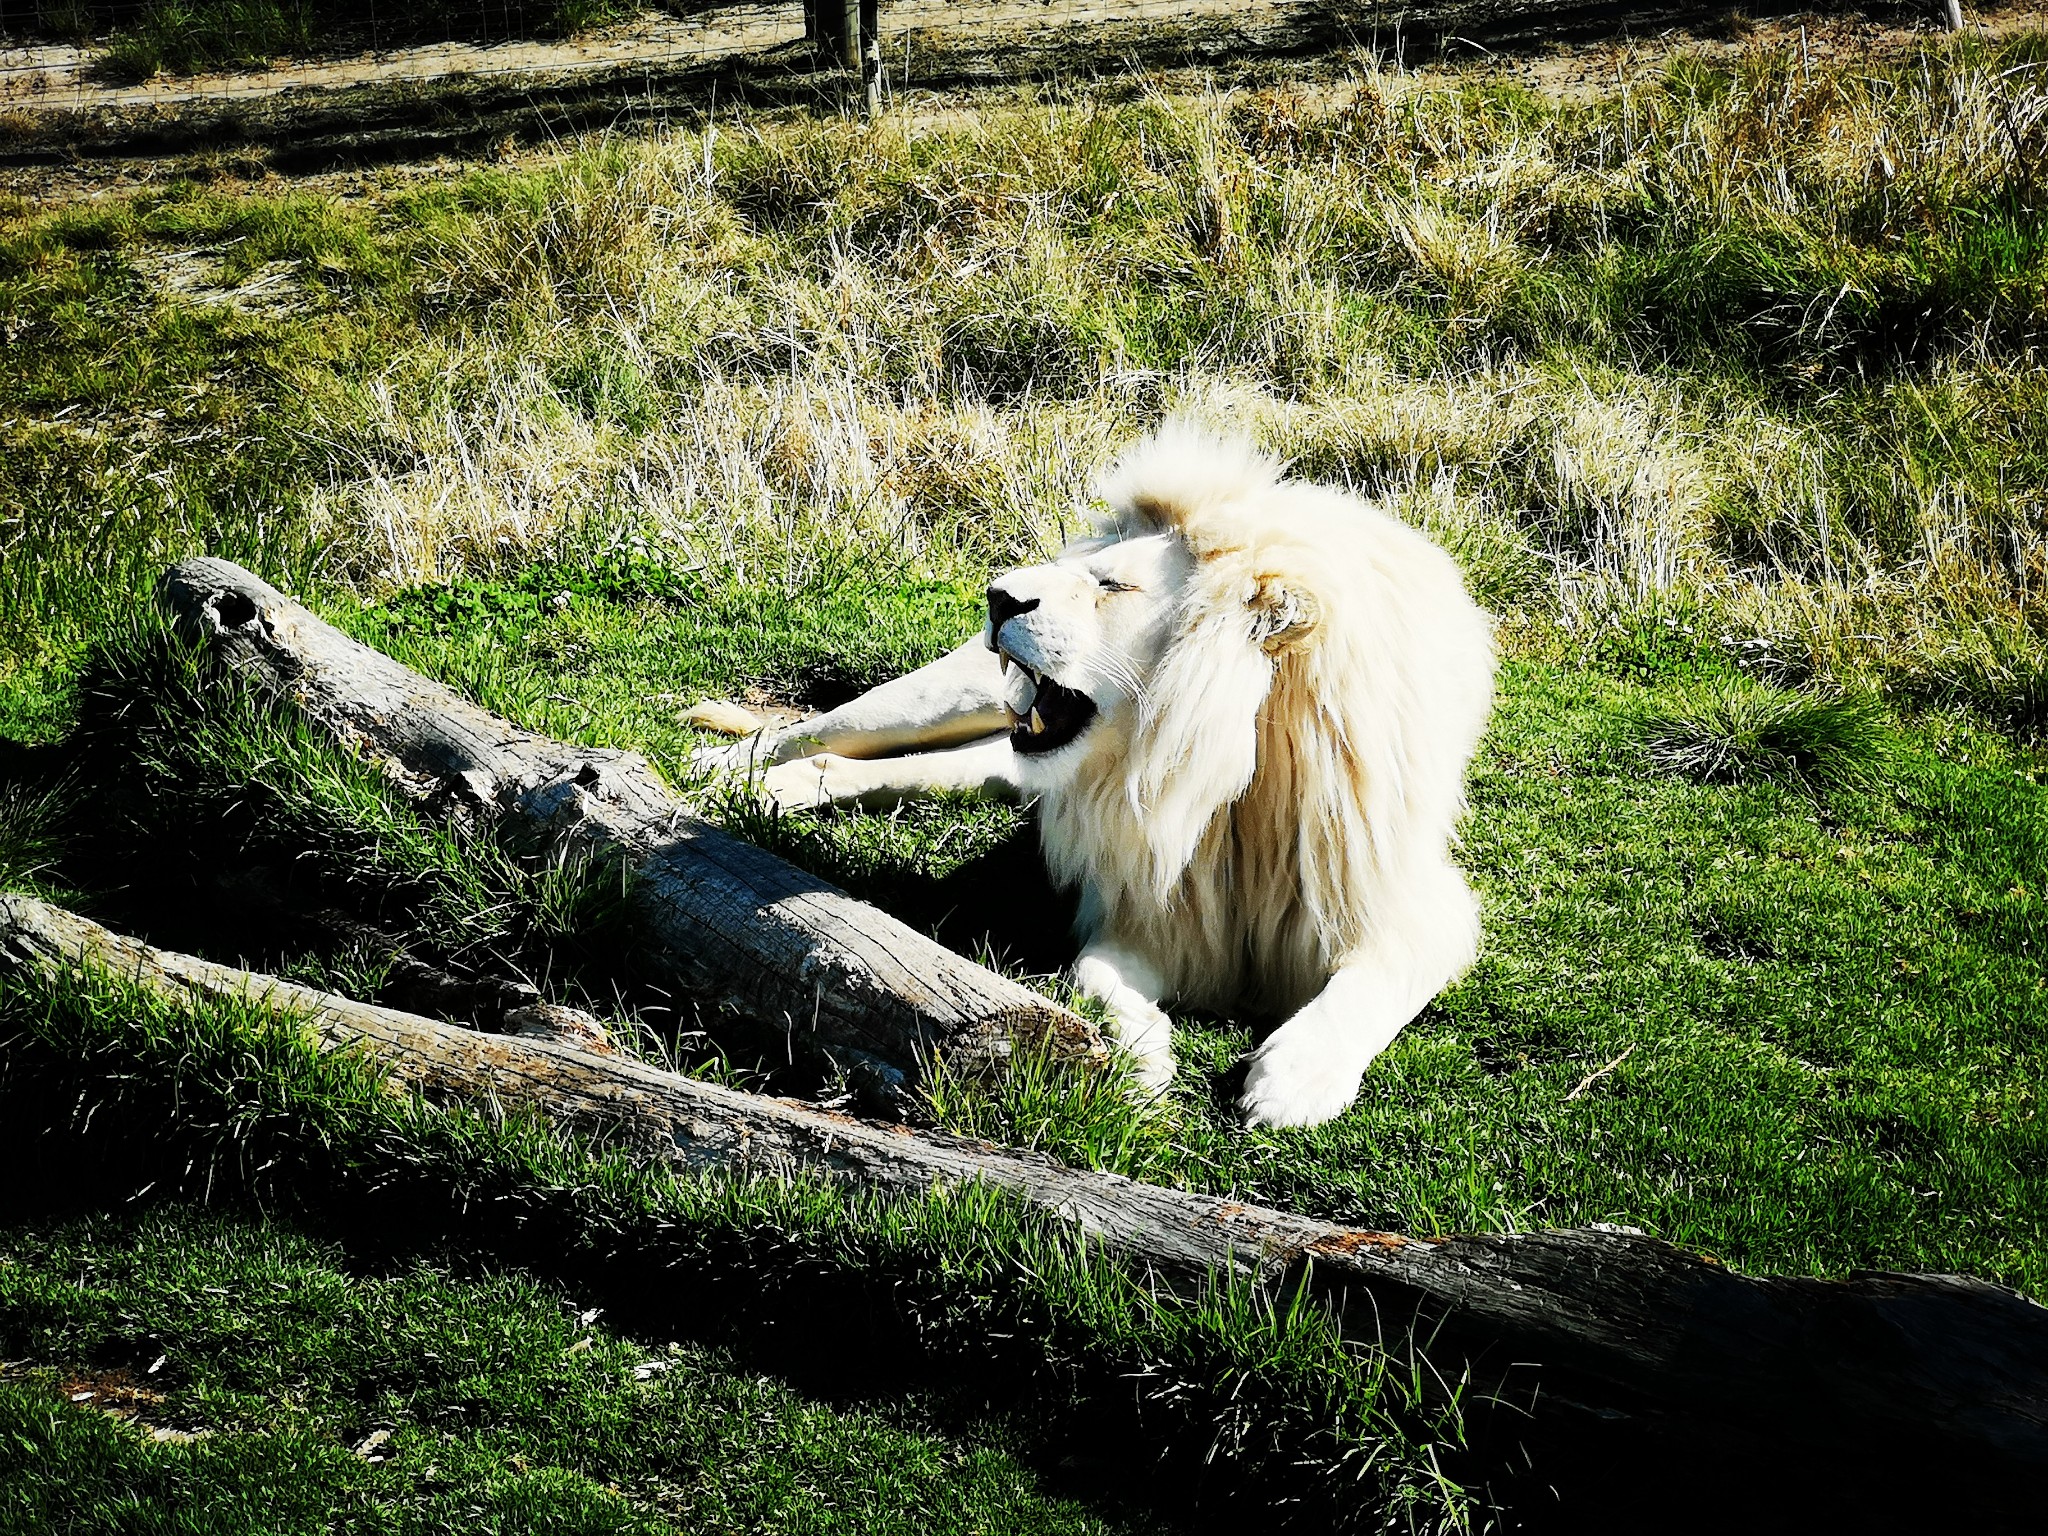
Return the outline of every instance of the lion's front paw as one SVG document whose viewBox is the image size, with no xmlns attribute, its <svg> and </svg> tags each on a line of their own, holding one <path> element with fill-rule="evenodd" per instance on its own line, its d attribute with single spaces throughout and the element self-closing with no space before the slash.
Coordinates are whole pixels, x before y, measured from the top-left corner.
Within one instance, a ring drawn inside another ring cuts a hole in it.
<svg viewBox="0 0 2048 1536">
<path fill-rule="evenodd" d="M 691 773 L 706 777 L 749 772 L 764 762 L 765 756 L 758 738 L 750 738 L 738 742 L 701 746 L 690 751 L 685 758 L 685 765 Z"/>
<path fill-rule="evenodd" d="M 769 726 L 735 742 L 698 745 L 685 756 L 685 764 L 692 773 L 705 777 L 756 774 L 793 761 L 819 748 L 816 739 L 798 730 Z"/>
<path fill-rule="evenodd" d="M 1321 1124 L 1341 1114 L 1356 1097 L 1364 1071 L 1351 1067 L 1327 1040 L 1283 1026 L 1254 1053 L 1239 1104 L 1246 1125 L 1256 1127 L 1308 1127 Z"/>
<path fill-rule="evenodd" d="M 1171 1044 L 1171 1024 L 1167 1015 L 1157 1007 L 1125 1000 L 1111 1010 L 1111 1032 L 1120 1048 L 1129 1059 L 1132 1081 L 1140 1096 L 1148 1100 L 1159 1098 L 1171 1084 L 1177 1068 Z"/>
<path fill-rule="evenodd" d="M 1176 1063 L 1170 1048 L 1142 1052 L 1130 1051 L 1131 1077 L 1140 1097 L 1146 1100 L 1155 1100 L 1163 1096 L 1171 1085 L 1176 1072 Z"/>
<path fill-rule="evenodd" d="M 760 796 L 765 803 L 784 813 L 813 810 L 857 799 L 866 787 L 859 777 L 857 761 L 837 754 L 823 753 L 770 768 L 760 779 Z"/>
<path fill-rule="evenodd" d="M 754 735 L 764 729 L 765 722 L 751 711 L 728 700 L 706 699 L 699 702 L 680 712 L 679 721 L 685 725 L 731 737 L 744 737 Z"/>
</svg>

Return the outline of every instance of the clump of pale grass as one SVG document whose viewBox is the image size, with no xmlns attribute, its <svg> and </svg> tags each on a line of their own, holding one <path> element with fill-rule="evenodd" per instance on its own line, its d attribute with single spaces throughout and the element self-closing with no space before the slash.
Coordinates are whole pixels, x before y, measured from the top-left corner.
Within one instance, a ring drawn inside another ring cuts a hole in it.
<svg viewBox="0 0 2048 1536">
<path fill-rule="evenodd" d="M 1509 531 L 1526 552 L 1540 549 L 1565 582 L 1591 580 L 1646 594 L 1719 578 L 1723 564 L 1711 541 L 1712 474 L 1701 450 L 1709 432 L 1674 389 L 1639 378 L 1601 379 L 1520 364 L 1417 379 L 1383 366 L 1349 381 L 1349 388 L 1261 411 L 1240 405 L 1226 414 L 1260 421 L 1305 473 L 1349 483 L 1369 495 L 1412 498 L 1432 532 L 1478 520 Z M 1536 596 L 1530 583 L 1518 576 L 1510 585 L 1526 599 Z M 1512 557 L 1516 572 L 1534 568 L 1528 553 Z M 1443 509 L 1455 503 L 1472 509 L 1449 518 Z"/>
<path fill-rule="evenodd" d="M 1906 227 L 1969 188 L 1993 184 L 2040 163 L 2048 147 L 2048 97 L 2038 68 L 2005 69 L 1992 62 L 1947 61 L 1915 76 L 1856 69 L 1815 69 L 1785 50 L 1755 50 L 1725 79 L 1681 59 L 1663 88 L 1629 95 L 1615 128 L 1642 184 L 1697 217 L 1728 225 L 1763 223 L 1791 227 L 1822 221 L 1832 232 L 1858 237 L 1877 219 Z"/>
<path fill-rule="evenodd" d="M 1499 202 L 1489 203 L 1473 214 L 1437 201 L 1431 195 L 1418 191 L 1383 195 L 1377 213 L 1386 237 L 1386 260 L 1394 268 L 1408 272 L 1427 296 L 1443 300 L 1453 321 L 1463 316 L 1497 310 L 1530 265 L 1531 256 L 1506 225 Z"/>
<path fill-rule="evenodd" d="M 1739 678 L 1695 684 L 1672 701 L 1634 716 L 1632 725 L 1646 761 L 1652 770 L 1705 783 L 1733 783 L 1775 778 L 1810 785 L 1843 785 L 1873 778 L 1885 760 L 1889 742 L 1880 708 L 1867 699 L 1781 689 Z"/>
<path fill-rule="evenodd" d="M 311 510 L 315 539 L 334 575 L 369 585 L 405 585 L 512 567 L 579 526 L 603 503 L 616 465 L 616 441 L 563 399 L 536 363 L 503 359 L 474 398 L 459 401 L 442 391 L 429 408 L 418 396 L 404 397 L 386 379 L 371 382 L 355 400 L 359 413 L 342 477 L 314 493 Z"/>
<path fill-rule="evenodd" d="M 688 153 L 678 144 L 605 143 L 554 159 L 536 175 L 480 179 L 473 205 L 439 222 L 428 245 L 422 295 L 431 310 L 520 329 L 603 317 L 618 325 L 654 320 L 675 298 L 676 281 L 721 268 L 744 247 L 744 235 L 731 208 L 713 194 L 705 157 Z"/>
<path fill-rule="evenodd" d="M 1115 447 L 1115 425 L 1052 404 L 1036 412 L 1025 434 L 984 405 L 877 399 L 850 380 L 724 380 L 702 388 L 692 412 L 637 434 L 593 423 L 530 365 L 498 375 L 483 398 L 425 413 L 403 409 L 390 390 L 374 387 L 366 404 L 377 433 L 360 450 L 357 472 L 314 496 L 314 517 L 335 573 L 374 585 L 407 585 L 512 569 L 574 537 L 585 544 L 632 536 L 741 582 L 796 586 L 843 569 L 886 567 L 928 573 L 979 572 L 1043 555 L 1076 526 L 1088 475 Z"/>
</svg>

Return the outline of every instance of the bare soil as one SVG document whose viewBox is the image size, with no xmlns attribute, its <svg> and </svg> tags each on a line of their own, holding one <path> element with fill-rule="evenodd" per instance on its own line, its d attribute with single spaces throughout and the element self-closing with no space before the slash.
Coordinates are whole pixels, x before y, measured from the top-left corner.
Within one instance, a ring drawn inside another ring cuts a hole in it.
<svg viewBox="0 0 2048 1536">
<path fill-rule="evenodd" d="M 217 74 L 163 75 L 136 84 L 102 79 L 103 45 L 38 45 L 0 50 L 0 107 L 68 111 L 162 108 L 192 103 L 263 98 L 287 92 L 430 80 L 453 75 L 568 74 L 730 57 L 763 51 L 803 37 L 801 13 L 791 5 L 741 4 L 680 18 L 650 12 L 633 22 L 591 31 L 572 39 L 457 41 L 375 51 L 344 52 L 326 58 L 277 60 L 262 69 Z"/>
<path fill-rule="evenodd" d="M 848 76 L 811 56 L 795 4 L 727 4 L 681 18 L 658 13 L 564 41 L 459 42 L 291 61 L 232 75 L 167 77 L 129 86 L 96 80 L 94 48 L 39 46 L 0 50 L 0 190 L 40 201 L 171 176 L 295 176 L 507 156 L 584 132 L 698 121 L 722 105 L 802 105 L 839 112 L 852 106 Z M 1544 95 L 1591 96 L 1659 67 L 1679 49 L 1731 56 L 1749 47 L 1798 45 L 1817 62 L 1901 54 L 1942 27 L 1935 9 L 1913 5 L 1832 6 L 1760 17 L 1714 2 L 1641 6 L 1544 0 L 1513 6 L 1452 0 L 1401 10 L 1309 0 L 897 0 L 882 11 L 885 85 L 898 110 L 943 111 L 939 97 L 1029 83 L 1058 94 L 1113 95 L 1190 66 L 1230 84 L 1312 83 L 1349 71 L 1365 53 L 1422 81 L 1447 71 L 1515 79 Z M 2045 25 L 2048 12 L 2018 6 L 1971 12 L 1970 28 L 1990 37 Z"/>
</svg>

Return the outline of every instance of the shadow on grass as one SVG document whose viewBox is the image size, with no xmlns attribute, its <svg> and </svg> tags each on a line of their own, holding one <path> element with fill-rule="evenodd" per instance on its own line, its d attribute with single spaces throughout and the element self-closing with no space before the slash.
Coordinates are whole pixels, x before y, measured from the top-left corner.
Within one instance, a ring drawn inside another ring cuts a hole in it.
<svg viewBox="0 0 2048 1536">
<path fill-rule="evenodd" d="M 747 1371 L 769 1373 L 823 1403 L 877 1407 L 914 1392 L 939 1421 L 968 1429 L 996 1418 L 1025 1428 L 1011 1451 L 1040 1471 L 1051 1490 L 1107 1510 L 1190 1530 L 1442 1528 L 1445 1515 L 1414 1482 L 1415 1451 L 1391 1456 L 1407 1492 L 1384 1504 L 1372 1496 L 1388 1466 L 1355 1465 L 1276 1341 L 1277 1375 L 1183 1332 L 1181 1346 L 1148 1347 L 1143 1332 L 1103 1340 L 1060 1286 L 1103 1284 L 1094 1262 L 1066 1272 L 999 1201 L 951 1195 L 905 1227 L 815 1189 L 776 1181 L 676 1187 L 612 1159 L 589 1165 L 519 1129 L 382 1111 L 330 1068 L 296 1066 L 292 1049 L 200 1023 L 191 1034 L 105 1034 L 107 996 L 87 1000 L 74 1035 L 99 1038 L 79 1051 L 56 1047 L 22 1010 L 77 1009 L 69 994 L 37 995 L 0 986 L 0 1155 L 12 1172 L 0 1191 L 0 1224 L 187 1201 L 284 1219 L 339 1246 L 363 1273 L 386 1273 L 420 1260 L 472 1277 L 508 1267 L 540 1275 L 603 1307 L 609 1323 L 625 1333 L 718 1346 Z M 937 1261 L 952 1247 L 974 1269 Z"/>
</svg>

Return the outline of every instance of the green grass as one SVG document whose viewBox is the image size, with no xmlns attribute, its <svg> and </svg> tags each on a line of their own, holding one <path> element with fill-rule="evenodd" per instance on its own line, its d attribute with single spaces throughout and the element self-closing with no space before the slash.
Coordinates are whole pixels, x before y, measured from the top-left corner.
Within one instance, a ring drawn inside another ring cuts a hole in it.
<svg viewBox="0 0 2048 1536">
<path fill-rule="evenodd" d="M 1225 1512 L 1294 1498 L 1307 1523 L 1367 1529 L 1456 1527 L 1473 1499 L 1438 1468 L 1455 1446 L 1457 1422 L 1413 1408 L 1413 1384 L 1379 1354 L 1343 1344 L 1320 1308 L 1276 1306 L 1242 1285 L 1177 1298 L 1069 1232 L 984 1189 L 936 1191 L 920 1200 L 889 1201 L 821 1181 L 681 1174 L 564 1141 L 542 1126 L 421 1105 L 247 1004 L 186 1008 L 142 997 L 115 977 L 87 976 L 57 984 L 0 982 L 0 1016 L 12 1045 L 0 1068 L 12 1108 L 0 1140 L 23 1174 L 0 1210 L 15 1229 L 0 1276 L 6 1342 L 45 1370 L 122 1367 L 139 1379 L 162 1353 L 172 1383 L 194 1383 L 179 1413 L 224 1433 L 277 1425 L 266 1391 L 304 1439 L 339 1441 L 384 1417 L 396 1429 L 459 1430 L 561 1468 L 560 1485 L 609 1456 L 639 1506 L 664 1453 L 661 1419 L 629 1432 L 615 1367 L 670 1337 L 696 1345 L 675 1367 L 714 1379 L 771 1371 L 830 1404 L 875 1399 L 899 1426 L 945 1423 L 972 1442 L 999 1433 L 1034 1462 L 1081 1460 L 1094 1498 L 1185 1519 L 1195 1500 Z M 225 1291 L 190 1282 L 188 1252 L 234 1252 L 248 1240 L 174 1208 L 143 1229 L 191 1232 L 125 1267 L 101 1234 L 53 1240 L 38 1204 L 107 1206 L 178 1197 L 316 1223 L 344 1245 L 351 1276 L 393 1279 Z M 640 1347 L 603 1339 L 598 1360 L 570 1366 L 554 1349 L 574 1336 L 560 1317 L 524 1344 L 534 1287 L 504 1272 L 521 1265 L 643 1329 Z M 37 1301 L 40 1273 L 90 1316 L 91 1271 L 108 1261 L 134 1275 L 99 1310 L 120 1342 L 69 1345 Z M 877 1475 L 844 1439 L 812 1468 L 824 1492 L 865 1501 Z M 352 1493 L 395 1520 L 420 1496 L 404 1478 Z M 358 1309 L 412 1320 L 374 1331 L 319 1316 Z M 534 1410 L 517 1376 L 538 1364 L 559 1383 Z M 773 1505 L 737 1513 L 731 1529 L 781 1529 Z M 502 1407 L 477 1377 L 489 1369 L 510 1380 Z M 1088 1435 L 1109 1435 L 1132 1455 L 1104 1456 Z M 1155 1466 L 1181 1477 L 1171 1489 L 1148 1487 Z M 218 1448 L 265 1455 L 261 1438 Z M 771 1436 L 763 1460 L 796 1454 Z M 739 1380 L 722 1389 L 765 1394 L 762 1382 Z M 437 1348 L 435 1328 L 466 1335 Z"/>
<path fill-rule="evenodd" d="M 1062 1496 L 1005 1448 L 1001 1420 L 949 1436 L 915 1395 L 882 1404 L 824 1402 L 748 1370 L 721 1348 L 620 1329 L 561 1287 L 516 1273 L 477 1275 L 415 1260 L 365 1270 L 337 1246 L 262 1220 L 163 1206 L 143 1215 L 17 1222 L 0 1233 L 0 1439 L 9 1445 L 0 1528 L 15 1532 L 155 1528 L 219 1531 L 439 1531 L 477 1525 L 541 1531 L 871 1531 L 1110 1532 L 1147 1528 Z"/>
<path fill-rule="evenodd" d="M 1726 678 L 1687 691 L 1666 711 L 1646 713 L 1635 723 L 1647 761 L 1655 770 L 1708 782 L 1778 777 L 1796 782 L 1840 783 L 1877 777 L 1887 745 L 1881 711 L 1866 701 L 1774 689 L 1745 678 Z"/>
<path fill-rule="evenodd" d="M 2048 1187 L 2039 1119 L 2048 877 L 2048 791 L 2040 758 L 1955 715 L 1884 725 L 1857 715 L 1855 771 L 1752 773 L 1706 784 L 1642 771 L 1641 721 L 1694 709 L 1706 686 L 1686 674 L 1619 679 L 1531 660 L 1512 664 L 1473 780 L 1464 854 L 1488 909 L 1483 958 L 1372 1069 L 1357 1107 L 1316 1133 L 1244 1133 L 1231 1112 L 1232 1071 L 1259 1021 L 1182 1021 L 1183 1078 L 1163 1112 L 1139 1113 L 1109 1085 L 1040 1061 L 996 1089 L 942 1079 L 932 1099 L 943 1123 L 1085 1163 L 1393 1230 L 1440 1232 L 1623 1221 L 1756 1269 L 1835 1273 L 1865 1266 L 1966 1271 L 2036 1291 L 2048 1286 Z M 140 819 L 199 865 L 292 858 L 301 879 L 396 925 L 436 962 L 487 970 L 508 960 L 579 999 L 606 998 L 628 972 L 596 926 L 547 915 L 576 908 L 575 886 L 553 899 L 516 860 L 423 831 L 378 785 L 286 723 L 195 704 L 137 735 L 146 743 L 230 743 L 143 769 L 107 758 L 153 809 Z M 774 822 L 713 795 L 705 809 L 832 880 L 1028 974 L 1062 963 L 1064 910 L 1033 868 L 1028 827 L 1011 810 L 958 806 Z M 576 715 L 539 693 L 562 685 L 558 645 L 523 648 L 491 602 L 470 603 L 393 647 L 515 717 L 596 741 L 634 739 L 633 715 L 676 646 L 666 604 L 576 595 L 548 621 L 580 642 Z M 198 808 L 231 802 L 252 822 L 213 832 Z M 849 617 L 843 641 L 854 655 L 876 638 Z M 154 673 L 128 698 L 176 698 Z M 1731 676 L 1716 696 L 1749 697 L 1758 687 Z M 136 839 L 105 856 L 121 862 L 155 845 Z M 935 618 L 924 642 L 934 651 L 953 635 Z M 488 675 L 464 670 L 481 653 L 498 662 Z"/>
<path fill-rule="evenodd" d="M 993 100 L 942 122 L 891 116 L 874 127 L 763 113 L 708 131 L 589 145 L 541 163 L 341 198 L 244 196 L 179 185 L 87 210 L 16 211 L 0 236 L 0 298 L 11 318 L 4 386 L 22 405 L 5 489 L 26 511 L 14 535 L 91 560 L 191 538 L 260 549 L 277 569 L 366 590 L 509 573 L 571 540 L 792 590 L 881 573 L 970 581 L 1057 538 L 1090 464 L 1176 402 L 1242 420 L 1310 471 L 1386 495 L 1468 557 L 1481 593 L 1536 626 L 1571 633 L 1679 604 L 1783 683 L 1880 692 L 1909 703 L 1963 702 L 2023 733 L 2039 730 L 2048 656 L 2031 613 L 2042 567 L 2044 262 L 2033 152 L 2036 41 L 1943 44 L 1892 65 L 1822 70 L 1765 50 L 1726 66 L 1685 60 L 1618 97 L 1578 103 L 1367 70 L 1331 85 L 1051 106 Z M 114 503 L 139 525 L 108 552 L 95 510 Z M 20 592 L 63 615 L 90 596 Z"/>
<path fill-rule="evenodd" d="M 1375 1063 L 1355 1109 L 1316 1133 L 1244 1133 L 1230 1115 L 1234 1071 L 1260 1020 L 1177 1020 L 1183 1077 L 1158 1111 L 1138 1113 L 1109 1080 L 1028 1058 L 1003 1082 L 935 1081 L 927 1107 L 945 1124 L 1098 1166 L 1383 1227 L 1429 1232 L 1622 1221 L 1760 1270 L 1959 1269 L 2048 1295 L 2043 1023 L 2048 1016 L 2048 542 L 2048 220 L 2039 202 L 2038 36 L 1839 68 L 1764 49 L 1569 103 L 1460 77 L 1383 73 L 1199 95 L 1018 93 L 862 124 L 767 112 L 430 179 L 376 173 L 317 192 L 173 184 L 76 204 L 0 207 L 0 875 L 157 934 L 374 994 L 392 957 L 270 930 L 191 895 L 248 868 L 371 922 L 414 957 L 639 1016 L 640 1044 L 705 1070 L 754 1071 L 744 1047 L 636 993 L 607 878 L 424 826 L 361 766 L 244 699 L 197 687 L 136 615 L 163 564 L 205 548 L 291 587 L 341 627 L 539 731 L 643 752 L 710 816 L 1042 986 L 1072 953 L 1017 813 L 951 802 L 879 816 L 771 819 L 687 781 L 682 708 L 709 694 L 825 706 L 936 654 L 971 630 L 987 575 L 1050 547 L 1084 514 L 1086 477 L 1114 446 L 1177 406 L 1239 421 L 1311 474 L 1379 495 L 1449 546 L 1503 626 L 1502 701 L 1472 780 L 1464 853 L 1487 910 L 1482 959 Z M 193 1160 L 176 1182 L 347 1226 L 382 1180 L 412 1189 L 418 1233 L 501 1194 L 600 1275 L 676 1215 L 630 1175 L 322 1118 L 333 1085 L 232 1067 L 246 1041 L 161 1020 L 120 1048 L 91 1008 L 52 1033 L 0 1032 L 0 1115 L 119 1100 L 52 1128 L 122 1168 L 121 1107 Z M 956 1212 L 943 1236 L 800 1186 L 769 1214 L 759 1190 L 689 1207 L 724 1276 L 790 1221 L 825 1275 L 928 1273 L 912 1307 L 1004 1332 L 1014 1319 L 948 1309 L 1040 1262 L 987 1213 Z M 1460 1507 L 1417 1472 L 1431 1427 L 1392 1431 L 1388 1514 Z M 1258 1386 L 1259 1413 L 1297 1424 L 1328 1361 L 1304 1356 Z M 1061 1350 L 1119 1337 L 1115 1288 L 1064 1318 Z M 1197 1382 L 1240 1319 L 1154 1346 Z M 486 1268 L 532 1251 L 516 1223 L 473 1229 Z"/>
<path fill-rule="evenodd" d="M 386 777 L 299 719 L 266 708 L 249 689 L 207 674 L 194 656 L 157 636 L 105 646 L 83 678 L 81 715 L 68 747 L 79 762 L 75 792 L 98 828 L 74 827 L 73 838 L 105 860 L 133 862 L 154 837 L 187 836 L 187 854 L 216 856 L 241 867 L 299 863 L 342 882 L 335 899 L 369 902 L 368 917 L 395 917 L 436 936 L 441 958 L 460 965 L 485 949 L 515 954 L 525 945 L 601 931 L 618 905 L 619 873 L 613 867 L 567 864 L 551 853 L 524 858 L 472 828 L 422 823 L 409 801 Z"/>
<path fill-rule="evenodd" d="M 1122 1116 L 1082 1082 L 1054 1092 L 1030 1074 L 996 1097 L 941 1096 L 950 1123 L 1101 1165 L 1398 1230 L 1449 1231 L 1624 1221 L 1761 1269 L 1959 1268 L 2036 1290 L 2048 1284 L 2048 1185 L 2035 1106 L 2043 1093 L 2044 939 L 2048 939 L 2048 776 L 2039 757 L 1954 715 L 1879 727 L 1866 707 L 1769 746 L 1797 774 L 1693 785 L 1641 773 L 1637 735 L 1643 717 L 1684 717 L 1701 696 L 1783 700 L 1725 671 L 1717 692 L 1692 677 L 1706 663 L 1682 649 L 1676 658 L 1638 652 L 1627 679 L 1532 662 L 1513 665 L 1473 784 L 1466 857 L 1488 905 L 1487 949 L 1472 976 L 1444 996 L 1374 1068 L 1359 1106 L 1326 1131 L 1245 1135 L 1231 1121 L 1227 1070 L 1251 1039 L 1247 1026 L 1184 1022 L 1179 1045 L 1190 1070 L 1163 1118 Z M 980 866 L 1001 882 L 954 943 L 1030 959 L 1044 939 L 1015 916 L 1013 890 L 1047 899 L 1000 856 L 1024 836 L 1010 813 L 929 809 L 753 829 L 799 861 L 914 918 L 939 919 L 931 891 Z M 659 611 L 579 609 L 592 697 L 634 698 L 633 671 L 662 649 Z M 430 672 L 473 642 L 453 631 L 410 652 Z M 481 696 L 518 715 L 532 687 L 514 671 Z M 1581 1079 L 1620 1057 L 1621 1064 L 1573 1098 Z M 934 652 L 955 634 L 934 622 L 924 643 Z"/>
</svg>

